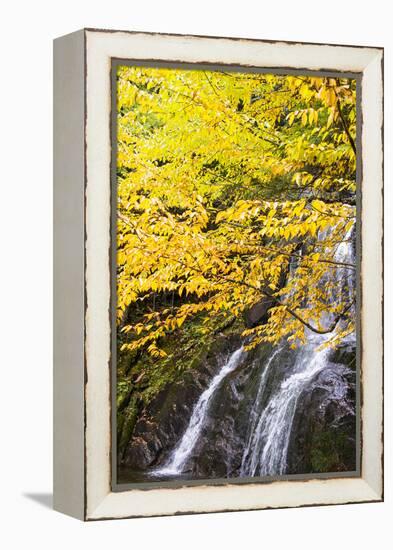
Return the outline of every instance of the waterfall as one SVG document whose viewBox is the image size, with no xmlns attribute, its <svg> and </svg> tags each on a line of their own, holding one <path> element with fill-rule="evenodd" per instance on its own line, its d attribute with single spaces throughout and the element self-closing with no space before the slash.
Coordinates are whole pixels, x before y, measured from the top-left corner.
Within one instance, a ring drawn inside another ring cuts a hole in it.
<svg viewBox="0 0 393 550">
<path fill-rule="evenodd" d="M 299 398 L 306 387 L 315 376 L 326 366 L 329 349 L 316 350 L 323 343 L 323 339 L 319 337 L 302 349 L 291 369 L 292 373 L 282 382 L 277 392 L 273 394 L 267 404 L 263 409 L 257 422 L 254 421 L 254 428 L 250 433 L 243 455 L 240 472 L 240 476 L 273 475 L 279 475 L 285 473 L 287 464 L 287 454 L 291 433 L 291 429 Z M 265 371 L 270 366 L 266 365 Z M 309 334 L 309 339 L 313 338 Z"/>
<path fill-rule="evenodd" d="M 329 361 L 330 350 L 322 345 L 332 336 L 332 332 L 325 335 L 315 334 L 307 330 L 307 343 L 295 352 L 294 360 L 277 391 L 273 393 L 265 405 L 261 407 L 261 396 L 264 391 L 271 364 L 277 355 L 280 359 L 280 352 L 284 349 L 282 344 L 270 357 L 262 373 L 256 399 L 250 415 L 250 426 L 242 458 L 240 470 L 240 476 L 250 476 L 281 475 L 286 473 L 288 448 L 292 431 L 292 426 L 299 399 L 304 391 L 309 386 L 319 373 L 327 367 Z M 335 272 L 334 277 L 337 282 L 338 293 L 346 295 L 348 300 L 353 298 L 352 294 L 354 289 L 353 274 L 344 267 L 339 267 Z M 352 229 L 347 234 L 343 242 L 339 244 L 334 255 L 335 260 L 341 262 L 353 262 L 354 256 L 351 241 Z M 259 409 L 259 419 L 255 418 Z"/>
<path fill-rule="evenodd" d="M 155 470 L 154 475 L 176 475 L 182 473 L 184 465 L 191 454 L 200 436 L 208 414 L 210 405 L 215 393 L 226 376 L 236 369 L 245 354 L 242 346 L 231 355 L 229 359 L 223 366 L 216 376 L 214 376 L 209 386 L 201 395 L 194 408 L 187 428 L 180 442 L 172 452 L 168 460 L 161 469 Z"/>
<path fill-rule="evenodd" d="M 192 471 L 199 458 L 192 454 L 203 437 L 205 449 L 207 444 L 212 449 L 216 444 L 214 433 L 220 433 L 221 443 L 223 433 L 229 435 L 226 447 L 220 447 L 222 455 L 220 459 L 225 463 L 228 477 L 235 474 L 241 477 L 282 475 L 288 473 L 288 451 L 295 435 L 293 430 L 295 416 L 298 412 L 303 414 L 302 403 L 306 395 L 321 387 L 344 397 L 347 390 L 346 383 L 341 376 L 343 365 L 335 366 L 329 360 L 332 350 L 323 344 L 334 336 L 334 331 L 327 334 L 316 334 L 307 328 L 306 343 L 294 350 L 290 349 L 285 339 L 272 349 L 268 358 L 251 362 L 249 372 L 255 373 L 253 390 L 249 385 L 247 392 L 253 396 L 242 403 L 243 392 L 242 384 L 251 374 L 237 374 L 230 386 L 233 396 L 229 397 L 223 381 L 245 358 L 243 347 L 235 350 L 200 396 L 193 408 L 187 428 L 163 465 L 150 472 L 153 477 L 180 476 L 188 467 Z M 348 303 L 354 300 L 355 287 L 354 270 L 345 265 L 334 266 L 326 279 L 318 282 L 321 287 L 329 283 L 332 290 L 328 300 L 332 303 Z M 235 414 L 231 423 L 224 428 L 215 426 L 208 422 L 210 412 L 221 399 L 229 402 L 233 397 L 239 403 L 232 410 L 238 411 L 242 408 L 241 418 Z M 354 264 L 354 253 L 351 229 L 336 248 L 333 257 L 340 264 Z M 323 326 L 330 326 L 335 317 L 327 313 L 321 322 Z M 291 265 L 289 278 L 296 277 L 297 262 Z M 345 341 L 355 343 L 355 335 L 348 335 Z M 234 427 L 238 419 L 244 430 Z M 328 385 L 327 380 L 334 380 L 334 387 Z M 240 394 L 235 380 L 239 380 Z M 230 440 L 230 433 L 236 433 Z M 350 310 L 355 313 L 354 305 Z"/>
<path fill-rule="evenodd" d="M 240 471 L 241 476 L 247 475 L 247 464 L 249 457 L 252 453 L 257 425 L 259 423 L 258 419 L 259 411 L 261 407 L 266 388 L 266 382 L 270 373 L 270 369 L 275 358 L 279 354 L 283 348 L 281 344 L 270 356 L 262 371 L 259 381 L 257 394 L 250 413 L 250 424 L 248 429 L 246 443 L 243 455 Z"/>
</svg>

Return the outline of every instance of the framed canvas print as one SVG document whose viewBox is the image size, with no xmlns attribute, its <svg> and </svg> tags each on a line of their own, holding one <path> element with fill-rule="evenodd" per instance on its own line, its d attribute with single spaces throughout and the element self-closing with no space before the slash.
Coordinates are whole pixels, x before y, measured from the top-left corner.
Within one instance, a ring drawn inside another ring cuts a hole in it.
<svg viewBox="0 0 393 550">
<path fill-rule="evenodd" d="M 381 501 L 383 497 L 383 268 L 382 264 L 383 208 L 383 50 L 379 48 L 94 30 L 86 29 L 55 40 L 54 53 L 55 221 L 54 502 L 57 510 L 85 520 Z"/>
</svg>

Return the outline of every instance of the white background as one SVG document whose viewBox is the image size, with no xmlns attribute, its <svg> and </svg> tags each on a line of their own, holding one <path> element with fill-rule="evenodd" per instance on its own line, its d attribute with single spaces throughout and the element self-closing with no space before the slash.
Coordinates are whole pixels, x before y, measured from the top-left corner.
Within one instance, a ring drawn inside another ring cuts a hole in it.
<svg viewBox="0 0 393 550">
<path fill-rule="evenodd" d="M 3 548 L 85 548 L 122 550 L 127 548 L 156 549 L 231 549 L 248 547 L 332 550 L 390 548 L 393 540 L 392 457 L 392 275 L 392 187 L 392 26 L 388 1 L 329 0 L 325 1 L 284 0 L 190 1 L 163 0 L 135 1 L 112 0 L 105 3 L 94 0 L 14 1 L 2 5 L 0 106 L 1 172 L 1 270 L 0 332 L 2 354 L 0 412 L 1 428 L 0 543 Z M 52 483 L 52 342 L 52 133 L 52 38 L 86 27 L 306 41 L 385 46 L 385 203 L 386 215 L 385 316 L 386 470 L 386 503 L 269 511 L 82 523 L 50 510 Z"/>
</svg>

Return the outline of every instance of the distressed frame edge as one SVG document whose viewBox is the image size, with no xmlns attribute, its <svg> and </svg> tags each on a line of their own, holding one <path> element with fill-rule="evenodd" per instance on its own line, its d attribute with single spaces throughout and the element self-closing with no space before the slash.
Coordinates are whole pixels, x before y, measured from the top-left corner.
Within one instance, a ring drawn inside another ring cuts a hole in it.
<svg viewBox="0 0 393 550">
<path fill-rule="evenodd" d="M 367 203 L 367 216 L 362 216 L 362 243 L 361 274 L 365 273 L 361 289 L 363 309 L 362 314 L 363 339 L 362 344 L 362 416 L 362 432 L 367 429 L 370 433 L 375 428 L 375 437 L 374 459 L 377 463 L 374 470 L 369 463 L 363 464 L 363 476 L 378 495 L 381 502 L 384 498 L 384 51 L 379 48 L 374 57 L 364 69 L 362 81 L 362 117 L 363 121 L 362 142 L 363 157 L 362 162 L 362 173 L 363 211 Z M 364 343 L 375 337 L 377 354 L 375 363 L 378 367 L 372 372 L 373 359 L 370 347 L 364 347 Z M 371 375 L 378 378 L 377 384 L 371 385 L 370 380 Z M 376 176 L 376 189 L 373 188 L 373 168 Z M 364 151 L 368 151 L 365 163 Z M 370 300 L 378 298 L 373 305 Z M 369 101 L 369 108 L 363 108 Z M 370 209 L 375 218 L 369 215 Z M 374 96 L 378 102 L 372 101 Z M 366 252 L 367 260 L 363 260 Z M 370 425 L 374 418 L 374 426 Z M 364 368 L 363 362 L 369 367 Z M 367 392 L 367 399 L 363 398 Z M 363 182 L 368 182 L 367 187 Z"/>
<path fill-rule="evenodd" d="M 84 236 L 85 154 L 85 64 L 84 60 L 85 42 L 85 32 L 81 30 L 53 40 L 53 212 L 54 222 L 53 233 L 54 275 L 53 298 L 53 339 L 54 345 L 53 358 L 53 506 L 55 510 L 82 520 L 86 517 L 85 494 L 85 472 L 84 393 L 85 377 L 84 370 L 85 262 Z"/>
<path fill-rule="evenodd" d="M 206 510 L 191 510 L 158 514 L 159 513 L 146 514 L 128 515 L 124 516 L 120 515 L 115 516 L 111 515 L 106 515 L 106 507 L 105 502 L 114 494 L 109 491 L 106 496 L 101 500 L 100 504 L 92 509 L 86 511 L 86 515 L 85 519 L 93 520 L 94 519 L 107 519 L 117 517 L 141 517 L 151 515 L 172 515 L 178 513 L 202 513 Z M 379 501 L 383 499 L 383 480 L 381 486 L 379 483 L 370 485 L 365 479 L 360 478 L 355 481 L 360 481 L 365 488 L 370 490 L 367 502 Z M 383 51 L 379 48 L 374 48 L 364 47 L 369 50 L 374 50 L 375 55 L 374 58 L 380 57 L 383 64 Z M 304 506 L 330 504 L 338 504 L 341 502 L 329 502 L 329 503 L 321 501 L 321 502 L 305 504 L 300 504 L 300 506 Z M 276 508 L 287 507 L 285 506 L 266 506 L 262 504 L 261 506 L 249 508 L 246 509 L 259 509 L 272 507 Z M 226 511 L 223 509 L 216 509 L 207 511 L 211 512 Z M 231 508 L 231 511 L 239 511 L 241 509 Z M 377 98 L 382 100 L 383 96 L 383 88 L 381 91 L 382 96 Z M 363 500 L 357 500 L 357 499 L 352 502 L 363 502 Z M 382 116 L 383 114 L 381 109 L 381 122 L 383 123 Z M 381 189 L 382 191 L 383 180 L 383 176 L 381 182 Z M 252 487 L 254 484 L 248 484 L 247 487 Z M 127 491 L 128 492 L 138 492 L 137 490 Z M 95 33 L 100 31 L 89 31 L 89 33 L 93 32 Z M 350 49 L 350 47 L 344 46 L 344 48 Z M 164 489 L 158 489 L 158 491 L 164 491 Z M 138 34 L 147 34 L 145 33 L 135 33 Z M 264 42 L 263 40 L 255 42 Z M 292 503 L 288 506 L 294 506 Z M 380 145 L 383 146 L 382 140 Z M 364 69 L 365 72 L 367 66 Z M 382 73 L 380 75 L 382 78 Z"/>
<path fill-rule="evenodd" d="M 314 42 L 280 39 L 263 39 L 247 37 L 210 35 L 207 35 L 172 33 L 153 31 L 147 31 L 123 29 L 110 29 L 90 27 L 86 27 L 82 30 L 86 32 L 95 33 L 107 33 L 111 34 L 116 33 L 121 33 L 133 35 L 140 34 L 150 36 L 156 35 L 161 36 L 187 38 L 201 38 L 203 39 L 241 41 L 255 43 L 255 42 L 259 43 L 295 45 L 326 46 L 362 49 L 366 48 L 374 50 L 384 50 L 384 46 L 366 46 L 354 44 L 342 44 L 336 43 Z"/>
</svg>

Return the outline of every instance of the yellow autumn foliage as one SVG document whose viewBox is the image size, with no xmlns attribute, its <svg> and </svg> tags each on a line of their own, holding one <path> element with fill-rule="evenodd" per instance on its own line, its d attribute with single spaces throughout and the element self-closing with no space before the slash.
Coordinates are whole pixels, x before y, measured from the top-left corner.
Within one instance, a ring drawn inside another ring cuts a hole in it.
<svg viewBox="0 0 393 550">
<path fill-rule="evenodd" d="M 264 341 L 274 343 L 285 337 L 296 346 L 305 340 L 305 329 L 322 332 L 327 329 L 323 320 L 327 315 L 339 322 L 342 336 L 355 329 L 345 296 L 339 297 L 329 276 L 336 268 L 355 270 L 352 264 L 338 265 L 334 255 L 338 245 L 349 237 L 356 215 L 356 82 L 350 79 L 301 76 L 282 76 L 265 74 L 123 66 L 117 71 L 118 174 L 117 264 L 117 309 L 119 329 L 130 337 L 122 347 L 131 350 L 144 349 L 157 358 L 166 354 L 160 347 L 160 339 L 181 328 L 194 317 L 239 316 L 264 297 L 272 300 L 267 323 L 244 331 L 251 345 Z M 144 305 L 142 318 L 130 321 L 129 312 L 140 304 Z M 295 262 L 296 277 L 284 277 Z M 341 340 L 336 330 L 333 342 Z"/>
</svg>

